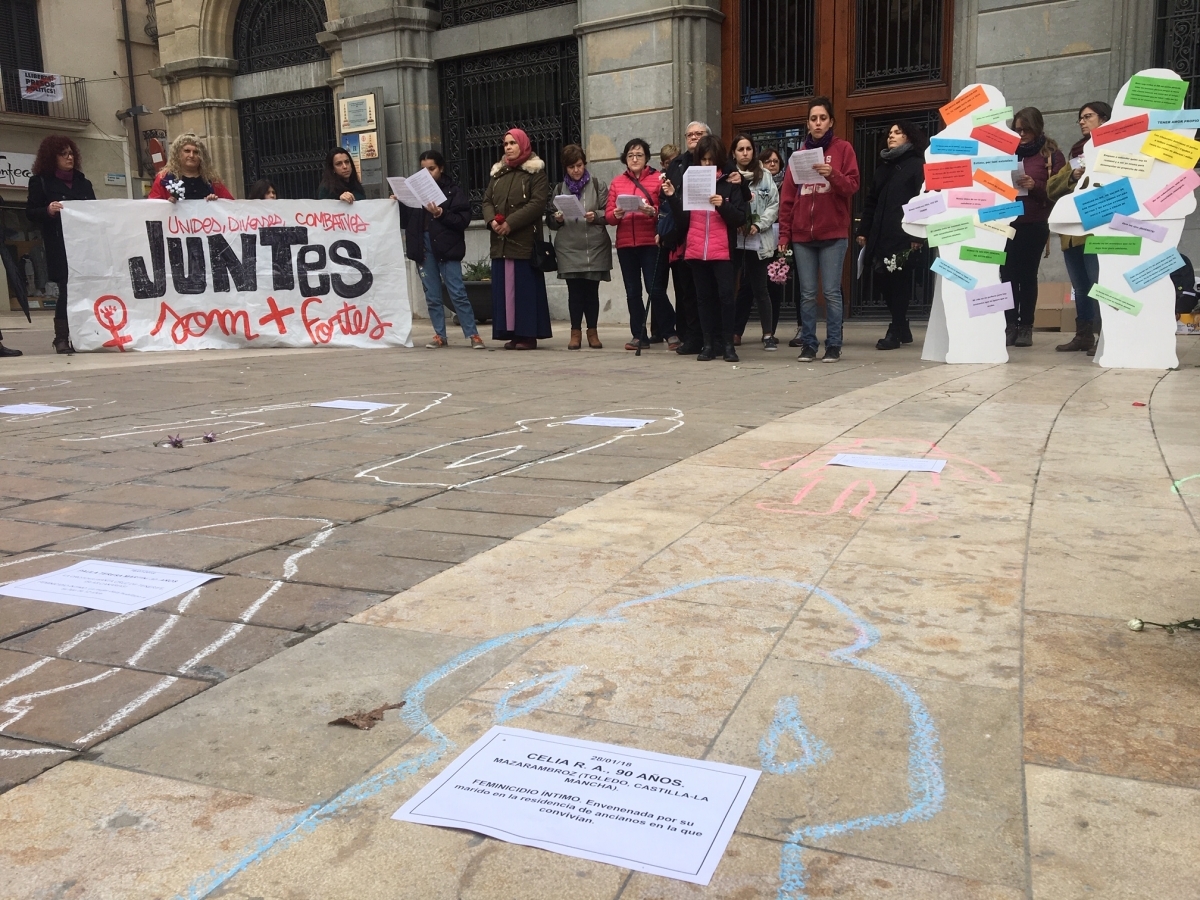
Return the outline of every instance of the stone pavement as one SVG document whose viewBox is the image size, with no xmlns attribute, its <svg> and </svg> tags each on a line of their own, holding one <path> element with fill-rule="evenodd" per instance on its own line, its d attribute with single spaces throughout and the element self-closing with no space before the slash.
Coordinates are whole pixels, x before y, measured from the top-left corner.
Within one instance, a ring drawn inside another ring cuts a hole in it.
<svg viewBox="0 0 1200 900">
<path fill-rule="evenodd" d="M 831 367 L 746 347 L 739 367 L 618 351 L 513 353 L 288 351 L 25 358 L 0 368 L 4 397 L 73 407 L 45 418 L 5 418 L 0 474 L 0 582 L 94 557 L 223 572 L 224 579 L 141 613 L 121 616 L 0 597 L 0 784 L 0 850 L 8 897 L 416 897 L 861 897 L 1002 898 L 1147 897 L 1194 898 L 1200 821 L 1200 738 L 1191 715 L 1200 692 L 1196 636 L 1126 629 L 1131 615 L 1162 622 L 1200 615 L 1199 480 L 1200 339 L 1181 338 L 1178 372 L 1101 371 L 1080 355 L 1054 354 L 1052 333 L 1004 367 L 923 365 L 916 348 L 877 354 L 878 326 L 850 325 L 845 361 Z M 451 831 L 392 822 L 389 814 L 493 723 L 498 702 L 514 693 L 531 711 L 510 725 L 763 768 L 764 776 L 708 889 Z M 948 460 L 941 476 L 828 467 L 835 451 L 927 456 Z M 565 424 L 579 414 L 617 412 L 656 420 L 633 434 Z M 332 717 L 408 699 L 371 732 L 327 727 Z M 372 414 L 309 406 L 342 396 L 399 404 Z M 187 439 L 181 451 L 152 446 L 170 431 Z M 541 692 L 539 678 L 570 678 L 559 692 Z M 4 320 L 7 344 L 25 338 Z"/>
</svg>

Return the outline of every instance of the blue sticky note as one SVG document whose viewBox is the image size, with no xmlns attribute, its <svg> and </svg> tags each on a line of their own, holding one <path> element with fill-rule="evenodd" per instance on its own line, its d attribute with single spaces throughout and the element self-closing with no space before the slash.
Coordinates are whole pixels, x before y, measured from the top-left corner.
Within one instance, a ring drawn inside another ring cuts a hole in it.
<svg viewBox="0 0 1200 900">
<path fill-rule="evenodd" d="M 1024 202 L 1019 200 L 1011 202 L 978 209 L 976 213 L 980 222 L 985 222 L 1019 216 L 1024 213 Z"/>
<path fill-rule="evenodd" d="M 1150 111 L 1149 126 L 1151 130 L 1190 129 L 1200 129 L 1200 110 L 1193 109 L 1167 111 L 1157 110 Z"/>
<path fill-rule="evenodd" d="M 966 290 L 974 289 L 977 284 L 977 279 L 939 257 L 934 262 L 930 267 L 931 271 L 942 276 Z"/>
<path fill-rule="evenodd" d="M 983 157 L 981 156 L 973 157 L 972 164 L 975 169 L 990 172 L 1009 172 L 1017 168 L 1018 160 L 1015 154 L 1007 155 Z"/>
<path fill-rule="evenodd" d="M 952 139 L 936 137 L 930 140 L 929 148 L 931 153 L 942 155 L 975 156 L 979 151 L 979 141 L 971 139 Z"/>
<path fill-rule="evenodd" d="M 1176 248 L 1171 248 L 1136 267 L 1124 273 L 1124 277 L 1132 289 L 1136 292 L 1170 275 L 1170 273 L 1183 266 L 1184 262 L 1182 257 Z"/>
<path fill-rule="evenodd" d="M 1126 176 L 1103 187 L 1073 198 L 1079 212 L 1083 229 L 1087 231 L 1109 223 L 1115 214 L 1132 215 L 1138 211 L 1139 205 L 1129 180 Z"/>
</svg>

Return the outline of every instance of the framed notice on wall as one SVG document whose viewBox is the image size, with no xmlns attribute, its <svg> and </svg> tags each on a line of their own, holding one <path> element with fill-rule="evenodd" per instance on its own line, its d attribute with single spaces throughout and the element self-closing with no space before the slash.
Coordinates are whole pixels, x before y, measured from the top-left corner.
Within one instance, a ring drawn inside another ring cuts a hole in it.
<svg viewBox="0 0 1200 900">
<path fill-rule="evenodd" d="M 378 125 L 376 115 L 376 97 L 372 94 L 359 95 L 340 98 L 339 105 L 340 132 L 344 132 L 376 130 Z"/>
<path fill-rule="evenodd" d="M 378 198 L 387 196 L 386 138 L 384 124 L 381 118 L 384 107 L 382 88 L 374 88 L 338 98 L 339 145 L 347 150 L 354 159 L 368 197 Z"/>
</svg>

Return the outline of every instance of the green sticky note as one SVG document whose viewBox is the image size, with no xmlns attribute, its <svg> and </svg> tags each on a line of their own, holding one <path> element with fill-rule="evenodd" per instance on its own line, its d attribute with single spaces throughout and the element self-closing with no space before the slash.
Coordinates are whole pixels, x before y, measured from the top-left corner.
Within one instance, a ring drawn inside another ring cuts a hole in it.
<svg viewBox="0 0 1200 900">
<path fill-rule="evenodd" d="M 1189 81 L 1157 78 L 1135 74 L 1131 79 L 1125 100 L 1127 106 L 1161 110 L 1179 110 L 1183 108 L 1184 101 L 1189 85 Z"/>
<path fill-rule="evenodd" d="M 1004 108 L 988 111 L 983 111 L 972 114 L 971 120 L 973 125 L 977 126 L 1005 122 L 1013 117 L 1013 109 L 1010 105 Z"/>
<path fill-rule="evenodd" d="M 1137 236 L 1131 237 L 1101 236 L 1088 235 L 1085 242 L 1084 252 L 1088 254 L 1121 255 L 1139 256 L 1141 252 L 1142 238 Z"/>
<path fill-rule="evenodd" d="M 1136 316 L 1141 312 L 1143 305 L 1140 301 L 1111 290 L 1099 284 L 1094 284 L 1090 290 L 1088 296 L 1113 308 Z"/>
<path fill-rule="evenodd" d="M 968 216 L 959 218 L 930 223 L 927 228 L 927 239 L 930 247 L 937 247 L 942 245 L 961 242 L 975 237 L 975 229 L 973 219 Z"/>
<path fill-rule="evenodd" d="M 964 245 L 960 249 L 959 260 L 991 264 L 1004 265 L 1006 261 L 1006 252 Z"/>
</svg>

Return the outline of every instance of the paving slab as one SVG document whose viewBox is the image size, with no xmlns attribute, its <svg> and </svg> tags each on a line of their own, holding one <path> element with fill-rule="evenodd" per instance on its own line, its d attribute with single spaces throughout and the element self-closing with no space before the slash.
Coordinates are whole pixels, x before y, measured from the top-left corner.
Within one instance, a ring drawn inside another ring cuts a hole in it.
<svg viewBox="0 0 1200 900">
<path fill-rule="evenodd" d="M 394 592 L 413 586 L 447 568 L 448 564 L 426 560 L 394 557 L 381 557 L 361 552 L 317 549 L 295 561 L 296 573 L 290 580 L 299 583 L 370 592 Z M 262 578 L 279 577 L 300 550 L 294 546 L 255 553 L 220 567 L 219 572 Z"/>
<path fill-rule="evenodd" d="M 0 596 L 0 641 L 76 615 L 84 611 L 82 607 L 17 598 Z M 10 578 L 6 575 L 1 577 L 6 583 Z"/>
<path fill-rule="evenodd" d="M 503 537 L 486 537 L 471 533 L 450 531 L 448 526 L 439 521 L 438 526 L 447 527 L 447 531 L 425 531 L 405 528 L 401 529 L 376 524 L 388 514 L 367 520 L 365 524 L 340 526 L 320 545 L 327 550 L 346 550 L 367 554 L 454 563 L 461 562 L 504 542 Z"/>
</svg>

